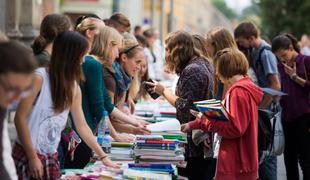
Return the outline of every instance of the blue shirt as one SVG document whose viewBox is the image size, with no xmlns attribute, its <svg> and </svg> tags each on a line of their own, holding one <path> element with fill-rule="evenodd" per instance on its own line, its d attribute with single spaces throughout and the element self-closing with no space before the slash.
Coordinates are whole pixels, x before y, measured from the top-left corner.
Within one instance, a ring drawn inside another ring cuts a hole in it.
<svg viewBox="0 0 310 180">
<path fill-rule="evenodd" d="M 267 80 L 268 75 L 272 75 L 274 74 L 278 75 L 277 60 L 276 56 L 269 50 L 266 49 L 262 51 L 261 56 L 261 62 L 258 62 L 259 54 L 260 50 L 265 47 L 270 47 L 270 45 L 266 42 L 263 39 L 262 42 L 259 48 L 253 48 L 250 55 L 251 60 L 253 65 L 253 70 L 255 71 L 257 78 L 259 87 L 268 87 L 268 78 Z"/>
</svg>

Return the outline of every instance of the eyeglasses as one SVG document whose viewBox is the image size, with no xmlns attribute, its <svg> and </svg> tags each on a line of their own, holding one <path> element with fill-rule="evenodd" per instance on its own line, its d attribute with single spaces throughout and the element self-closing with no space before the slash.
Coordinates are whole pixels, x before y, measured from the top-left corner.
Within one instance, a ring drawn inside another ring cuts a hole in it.
<svg viewBox="0 0 310 180">
<path fill-rule="evenodd" d="M 0 77 L 0 86 L 2 86 L 2 87 L 7 94 L 7 97 L 10 98 L 18 96 L 22 98 L 25 98 L 29 96 L 33 93 L 33 86 L 30 87 L 26 89 L 22 90 L 16 87 L 9 87 L 9 85 L 7 85 Z"/>
</svg>

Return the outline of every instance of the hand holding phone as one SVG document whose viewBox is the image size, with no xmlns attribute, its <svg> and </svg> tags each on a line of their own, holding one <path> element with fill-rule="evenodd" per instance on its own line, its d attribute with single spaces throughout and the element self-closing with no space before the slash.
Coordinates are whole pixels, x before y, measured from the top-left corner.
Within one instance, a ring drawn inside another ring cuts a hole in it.
<svg viewBox="0 0 310 180">
<path fill-rule="evenodd" d="M 157 93 L 152 91 L 153 90 L 149 90 L 155 86 L 152 86 L 146 83 L 145 82 L 149 82 L 153 83 L 155 82 L 151 79 L 150 79 L 146 81 L 143 83 L 145 89 L 148 93 L 153 99 L 156 99 L 161 95 Z"/>
</svg>

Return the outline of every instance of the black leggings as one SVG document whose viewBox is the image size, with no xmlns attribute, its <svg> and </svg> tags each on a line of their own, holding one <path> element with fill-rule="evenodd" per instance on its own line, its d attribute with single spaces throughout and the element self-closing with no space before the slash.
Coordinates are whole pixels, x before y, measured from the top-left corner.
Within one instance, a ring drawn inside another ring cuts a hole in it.
<svg viewBox="0 0 310 180">
<path fill-rule="evenodd" d="M 291 122 L 283 122 L 283 125 L 285 137 L 285 144 L 284 159 L 286 168 L 287 180 L 299 180 L 298 161 L 300 165 L 303 173 L 303 180 L 310 180 L 310 113 L 307 113 L 296 119 Z"/>
</svg>

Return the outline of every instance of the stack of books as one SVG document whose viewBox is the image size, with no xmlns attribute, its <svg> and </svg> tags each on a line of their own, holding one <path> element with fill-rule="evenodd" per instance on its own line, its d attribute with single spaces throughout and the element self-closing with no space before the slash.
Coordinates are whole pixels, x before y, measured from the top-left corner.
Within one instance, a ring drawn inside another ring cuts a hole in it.
<svg viewBox="0 0 310 180">
<path fill-rule="evenodd" d="M 111 159 L 111 160 L 116 161 L 132 161 L 134 160 L 133 155 L 133 143 L 121 142 L 111 142 L 112 147 L 111 148 L 111 153 L 108 154 Z"/>
<path fill-rule="evenodd" d="M 228 112 L 221 102 L 221 101 L 213 99 L 209 99 L 211 100 L 206 100 L 202 101 L 194 102 L 194 104 L 200 112 L 202 112 L 207 118 L 211 120 L 215 120 L 228 121 L 229 119 Z"/>
<path fill-rule="evenodd" d="M 177 164 L 182 161 L 184 161 L 184 151 L 183 149 L 179 147 L 180 141 L 178 140 L 164 139 L 162 135 L 140 135 L 136 137 L 136 143 L 134 149 L 134 155 L 136 159 L 140 162 L 167 162 L 175 164 Z"/>
<path fill-rule="evenodd" d="M 129 179 L 143 179 L 162 180 L 171 180 L 173 175 L 176 175 L 176 171 L 175 167 L 170 164 L 163 164 L 143 163 L 131 163 L 133 164 L 128 164 L 128 169 L 125 169 L 123 175 L 124 178 Z"/>
</svg>

